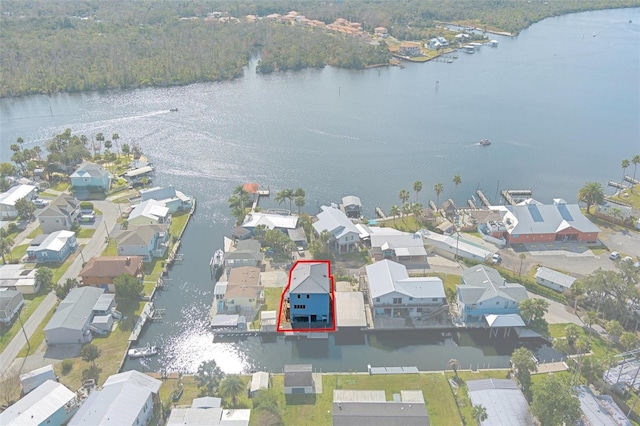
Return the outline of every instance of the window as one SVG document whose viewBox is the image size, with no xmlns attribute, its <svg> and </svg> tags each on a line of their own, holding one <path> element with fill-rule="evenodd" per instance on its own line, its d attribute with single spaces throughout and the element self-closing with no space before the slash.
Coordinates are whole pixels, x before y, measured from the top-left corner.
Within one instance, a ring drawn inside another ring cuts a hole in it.
<svg viewBox="0 0 640 426">
<path fill-rule="evenodd" d="M 297 296 L 298 300 L 300 298 L 300 294 L 298 294 Z"/>
<path fill-rule="evenodd" d="M 433 303 L 434 302 L 438 302 L 440 300 L 437 298 L 432 298 Z"/>
<path fill-rule="evenodd" d="M 402 302 L 402 298 L 393 298 L 393 304 L 401 304 Z"/>
<path fill-rule="evenodd" d="M 294 305 L 294 309 L 306 309 L 306 305 Z"/>
<path fill-rule="evenodd" d="M 499 305 L 500 302 L 498 301 L 497 300 L 496 305 Z"/>
<path fill-rule="evenodd" d="M 413 297 L 409 297 L 409 301 L 412 301 L 413 299 Z"/>
<path fill-rule="evenodd" d="M 375 302 L 380 302 L 380 297 L 376 297 L 378 298 L 375 298 Z"/>
<path fill-rule="evenodd" d="M 307 293 L 306 298 L 309 299 L 310 297 L 309 293 L 308 295 Z"/>
</svg>

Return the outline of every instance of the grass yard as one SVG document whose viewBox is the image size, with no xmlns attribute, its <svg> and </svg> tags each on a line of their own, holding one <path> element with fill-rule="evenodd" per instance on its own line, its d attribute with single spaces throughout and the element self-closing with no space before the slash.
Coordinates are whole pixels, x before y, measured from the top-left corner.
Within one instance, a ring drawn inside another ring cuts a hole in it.
<svg viewBox="0 0 640 426">
<path fill-rule="evenodd" d="M 39 226 L 31 232 L 27 237 L 27 238 L 32 239 L 39 235 L 43 232 L 41 227 Z"/>
<path fill-rule="evenodd" d="M 385 227 L 394 228 L 406 232 L 415 232 L 420 229 L 424 227 L 422 224 L 417 221 L 413 215 L 409 215 L 402 218 L 390 219 L 382 221 L 378 220 L 381 225 L 384 224 Z"/>
<path fill-rule="evenodd" d="M 588 336 L 584 328 L 580 327 L 579 337 L 586 337 L 590 339 L 591 352 L 596 356 L 601 357 L 607 354 L 616 354 L 622 352 L 623 348 L 616 343 L 609 342 L 601 337 L 594 331 L 592 331 L 591 336 Z M 551 336 L 555 339 L 564 340 L 566 335 L 565 330 L 569 324 L 549 324 L 549 331 Z M 567 353 L 571 355 L 575 353 L 570 346 Z"/>
<path fill-rule="evenodd" d="M 30 244 L 23 244 L 21 245 L 15 246 L 11 251 L 10 255 L 8 256 L 8 260 L 14 260 L 18 261 L 23 258 L 26 254 L 28 248 L 29 248 Z"/>
<path fill-rule="evenodd" d="M 170 229 L 169 231 L 171 236 L 172 236 L 176 239 L 180 238 L 184 228 L 186 227 L 188 220 L 190 216 L 188 211 L 186 212 L 176 213 L 172 215 L 171 220 Z"/>
<path fill-rule="evenodd" d="M 70 182 L 60 182 L 55 185 L 50 187 L 51 190 L 63 192 L 70 188 Z"/>
<path fill-rule="evenodd" d="M 640 185 L 635 185 L 632 191 L 626 190 L 623 191 L 619 194 L 610 198 L 613 200 L 627 204 L 631 204 L 635 209 L 640 209 Z"/>
<path fill-rule="evenodd" d="M 96 230 L 95 228 L 81 228 L 76 234 L 77 239 L 78 238 L 92 238 Z"/>
<path fill-rule="evenodd" d="M 461 275 L 451 274 L 439 273 L 434 274 L 428 274 L 428 276 L 436 276 L 440 278 L 443 282 L 445 290 L 450 289 L 456 292 L 456 286 L 461 284 Z"/>
<path fill-rule="evenodd" d="M 44 332 L 44 328 L 47 324 L 55 312 L 57 305 L 55 305 L 47 314 L 37 328 L 31 337 L 29 341 L 30 347 L 29 351 L 26 342 L 22 349 L 16 357 L 19 358 L 25 357 L 30 354 L 34 353 L 35 351 L 40 345 L 44 340 L 45 337 Z"/>
<path fill-rule="evenodd" d="M 117 256 L 117 242 L 115 239 L 111 238 L 108 243 L 102 254 L 102 256 Z"/>
<path fill-rule="evenodd" d="M 41 291 L 40 293 L 34 296 L 30 295 L 25 296 L 24 305 L 21 310 L 20 315 L 20 319 L 24 323 L 36 309 L 49 292 L 46 291 Z M 0 351 L 4 350 L 9 342 L 21 331 L 20 321 L 16 319 L 10 328 L 2 327 L 0 333 Z"/>
</svg>

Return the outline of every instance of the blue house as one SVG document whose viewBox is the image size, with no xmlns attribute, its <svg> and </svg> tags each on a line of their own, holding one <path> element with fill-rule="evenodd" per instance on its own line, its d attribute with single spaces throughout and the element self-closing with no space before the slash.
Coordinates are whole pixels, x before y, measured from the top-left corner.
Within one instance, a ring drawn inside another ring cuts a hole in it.
<svg viewBox="0 0 640 426">
<path fill-rule="evenodd" d="M 61 230 L 49 234 L 38 246 L 30 246 L 27 250 L 28 260 L 32 262 L 43 263 L 55 262 L 60 263 L 64 262 L 70 254 L 76 250 L 77 246 L 76 236 L 74 232 L 65 230 Z"/>
<path fill-rule="evenodd" d="M 463 270 L 462 278 L 463 284 L 457 286 L 457 304 L 463 323 L 485 323 L 487 315 L 496 315 L 501 316 L 514 314 L 519 315 L 519 303 L 528 297 L 525 287 L 516 283 L 507 283 L 495 269 L 481 265 Z"/>
<path fill-rule="evenodd" d="M 5 425 L 61 425 L 66 424 L 76 413 L 78 409 L 78 405 L 76 394 L 58 382 L 52 380 L 48 380 L 27 394 L 0 414 L 0 424 Z"/>
<path fill-rule="evenodd" d="M 106 191 L 110 189 L 111 176 L 110 173 L 101 166 L 93 163 L 86 162 L 81 164 L 75 172 L 70 175 L 71 183 L 75 191 L 76 190 L 86 190 L 91 192 L 98 191 Z"/>
<path fill-rule="evenodd" d="M 304 322 L 308 323 L 321 322 L 328 323 L 330 320 L 332 280 L 329 274 L 329 264 L 325 262 L 319 263 L 314 263 L 308 262 L 302 263 L 298 262 L 290 273 L 289 301 L 290 303 L 290 318 L 292 323 L 299 322 Z"/>
</svg>

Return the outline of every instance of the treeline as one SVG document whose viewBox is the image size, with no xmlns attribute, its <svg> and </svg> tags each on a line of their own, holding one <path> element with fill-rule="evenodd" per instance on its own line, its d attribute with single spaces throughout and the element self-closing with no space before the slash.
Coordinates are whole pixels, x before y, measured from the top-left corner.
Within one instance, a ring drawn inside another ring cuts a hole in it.
<svg viewBox="0 0 640 426">
<path fill-rule="evenodd" d="M 423 39 L 438 21 L 469 21 L 515 33 L 546 17 L 584 10 L 640 5 L 640 0 L 569 0 L 565 1 L 515 0 L 425 2 L 417 0 L 399 2 L 350 0 L 341 2 L 291 1 L 268 0 L 257 2 L 240 1 L 136 2 L 117 0 L 107 2 L 94 0 L 76 2 L 60 0 L 42 1 L 3 0 L 0 4 L 0 76 L 0 97 L 30 94 L 184 84 L 202 81 L 216 81 L 239 77 L 252 54 L 262 53 L 261 72 L 328 65 L 355 68 L 386 62 L 388 55 L 383 46 L 372 46 L 365 41 L 311 28 L 274 24 L 266 20 L 247 22 L 244 17 L 251 14 L 263 17 L 272 13 L 285 14 L 293 10 L 309 18 L 329 23 L 340 17 L 362 24 L 365 30 L 371 32 L 378 26 L 384 26 L 399 39 Z M 208 18 L 215 12 L 216 17 L 241 18 L 224 23 Z"/>
</svg>

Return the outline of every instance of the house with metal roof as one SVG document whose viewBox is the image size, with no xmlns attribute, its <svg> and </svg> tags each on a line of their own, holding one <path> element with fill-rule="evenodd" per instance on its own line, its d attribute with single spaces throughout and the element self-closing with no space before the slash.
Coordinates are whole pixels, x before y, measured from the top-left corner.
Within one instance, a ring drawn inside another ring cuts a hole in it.
<svg viewBox="0 0 640 426">
<path fill-rule="evenodd" d="M 16 290 L 23 294 L 34 294 L 38 292 L 40 288 L 40 284 L 35 280 L 36 270 L 35 268 L 25 268 L 25 264 L 5 264 L 0 266 L 0 291 L 3 291 L 3 289 Z"/>
<path fill-rule="evenodd" d="M 61 230 L 50 233 L 38 246 L 31 246 L 27 248 L 27 256 L 29 261 L 39 263 L 51 263 L 49 262 L 61 263 L 65 261 L 69 255 L 77 249 L 77 244 L 76 235 L 73 231 Z"/>
<path fill-rule="evenodd" d="M 477 265 L 463 271 L 461 285 L 457 285 L 457 305 L 462 321 L 468 324 L 477 323 L 485 324 L 485 316 L 493 314 L 500 315 L 519 314 L 519 303 L 528 298 L 526 289 L 523 285 L 516 283 L 507 283 L 495 269 L 482 265 Z"/>
<path fill-rule="evenodd" d="M 570 276 L 554 270 L 544 267 L 539 267 L 536 272 L 535 277 L 537 283 L 554 290 L 560 292 L 570 289 L 576 279 L 576 278 Z"/>
<path fill-rule="evenodd" d="M 121 275 L 128 275 L 142 280 L 144 276 L 143 265 L 143 256 L 103 256 L 101 257 L 91 257 L 79 274 L 81 278 L 81 285 L 86 286 L 100 287 L 110 292 L 115 292 L 114 279 Z"/>
<path fill-rule="evenodd" d="M 481 379 L 479 380 L 467 380 L 466 383 L 469 397 L 473 406 L 481 405 L 486 408 L 487 415 L 487 419 L 482 422 L 482 426 L 525 426 L 535 424 L 533 417 L 530 412 L 528 404 L 524 395 L 515 382 L 508 379 Z"/>
<path fill-rule="evenodd" d="M 543 204 L 533 199 L 528 199 L 516 205 L 499 206 L 495 207 L 501 215 L 506 231 L 503 236 L 509 244 L 524 243 L 557 242 L 596 242 L 600 229 L 583 215 L 578 204 L 568 204 L 564 199 L 554 199 L 553 204 Z"/>
<path fill-rule="evenodd" d="M 227 274 L 230 274 L 231 269 L 245 266 L 260 268 L 264 259 L 264 254 L 261 250 L 261 245 L 259 241 L 255 240 L 242 240 L 237 242 L 234 250 L 226 252 L 224 256 L 224 261 Z"/>
<path fill-rule="evenodd" d="M 264 389 L 268 389 L 270 385 L 270 376 L 268 372 L 259 371 L 252 374 L 252 379 L 250 384 L 249 395 L 250 397 L 254 397 L 260 390 Z"/>
<path fill-rule="evenodd" d="M 169 224 L 171 219 L 170 209 L 161 202 L 153 199 L 149 199 L 133 207 L 133 208 L 129 215 L 128 219 L 129 225 L 144 225 L 165 224 Z"/>
<path fill-rule="evenodd" d="M 437 277 L 410 277 L 404 265 L 386 259 L 366 266 L 366 273 L 369 289 L 369 304 L 372 308 L 374 315 L 394 317 L 398 315 L 414 318 L 420 318 L 443 307 L 447 302 L 442 280 Z"/>
<path fill-rule="evenodd" d="M 45 366 L 20 375 L 20 381 L 22 389 L 22 394 L 25 395 L 41 385 L 48 380 L 58 381 L 53 368 L 53 364 Z"/>
<path fill-rule="evenodd" d="M 46 342 L 50 345 L 86 343 L 92 340 L 92 335 L 89 328 L 94 315 L 93 309 L 104 290 L 100 288 L 90 287 L 82 287 L 72 289 L 64 300 L 60 302 L 54 314 L 44 329 Z"/>
<path fill-rule="evenodd" d="M 610 396 L 605 394 L 595 395 L 588 386 L 580 385 L 582 386 L 576 386 L 577 396 L 580 401 L 580 408 L 582 412 L 582 416 L 583 424 L 593 426 L 606 426 L 610 425 L 621 426 L 632 426 L 631 422 Z"/>
<path fill-rule="evenodd" d="M 322 212 L 317 215 L 317 221 L 313 223 L 314 230 L 319 236 L 323 231 L 327 231 L 332 235 L 329 244 L 331 249 L 339 253 L 345 253 L 357 250 L 360 232 L 353 222 L 341 210 L 336 207 L 330 206 L 321 206 Z"/>
<path fill-rule="evenodd" d="M 453 234 L 456 236 L 450 236 L 441 234 L 424 229 L 419 232 L 423 238 L 425 246 L 436 254 L 451 259 L 455 259 L 455 257 L 471 259 L 482 262 L 492 255 L 492 252 L 476 245 L 470 244 L 460 238 L 460 234 Z"/>
<path fill-rule="evenodd" d="M 161 202 L 168 208 L 170 213 L 173 213 L 177 211 L 187 211 L 191 209 L 193 204 L 192 198 L 187 196 L 183 193 L 172 186 L 167 187 L 156 187 L 139 191 L 143 201 L 153 199 Z"/>
<path fill-rule="evenodd" d="M 191 407 L 185 408 L 183 407 L 173 408 L 166 424 L 168 426 L 248 426 L 251 414 L 251 409 L 221 409 L 221 399 L 212 397 L 203 397 L 193 399 Z"/>
<path fill-rule="evenodd" d="M 0 414 L 0 425 L 36 425 L 40 426 L 51 425 L 65 425 L 76 412 L 78 404 L 75 393 L 70 390 L 63 385 L 53 380 L 48 380 L 27 394 Z"/>
<path fill-rule="evenodd" d="M 387 401 L 385 391 L 379 390 L 334 390 L 332 411 L 333 425 L 338 426 L 364 425 L 379 426 L 428 426 L 430 422 L 424 398 L 422 391 L 409 391 L 403 390 L 398 394 L 393 394 L 393 401 Z"/>
<path fill-rule="evenodd" d="M 106 191 L 110 189 L 111 178 L 111 174 L 100 165 L 98 164 L 87 162 L 83 162 L 70 176 L 71 184 L 74 189 L 86 189 L 92 191 Z"/>
<path fill-rule="evenodd" d="M 406 265 L 423 265 L 427 263 L 427 254 L 422 237 L 419 233 L 411 233 L 403 232 L 392 228 L 368 227 L 371 246 L 371 256 L 377 261 L 388 259 Z"/>
<path fill-rule="evenodd" d="M 333 283 L 330 274 L 328 262 L 320 262 L 316 263 L 308 262 L 298 262 L 290 272 L 290 278 L 288 292 L 286 297 L 290 303 L 290 315 L 291 323 L 311 323 L 320 322 L 329 323 L 331 320 L 331 308 Z"/>
<path fill-rule="evenodd" d="M 70 230 L 72 226 L 78 222 L 78 218 L 81 213 L 78 198 L 67 194 L 61 194 L 53 200 L 36 215 L 38 219 L 41 228 L 44 234 L 49 234 L 56 231 L 63 230 Z"/>
<path fill-rule="evenodd" d="M 253 233 L 256 227 L 262 225 L 269 230 L 278 229 L 285 233 L 289 229 L 295 229 L 298 225 L 298 216 L 295 216 L 287 214 L 252 212 L 246 215 L 242 226 Z"/>
<path fill-rule="evenodd" d="M 101 389 L 92 392 L 69 423 L 70 426 L 93 425 L 91 426 L 111 425 L 132 426 L 147 425 L 160 410 L 161 404 L 158 392 L 162 382 L 138 371 L 132 370 L 110 376 L 105 382 Z"/>
<path fill-rule="evenodd" d="M 32 200 L 36 195 L 36 187 L 32 185 L 17 185 L 8 189 L 6 192 L 0 193 L 0 218 L 3 220 L 15 219 L 18 215 L 18 211 L 15 207 L 15 203 L 20 199 L 25 198 L 28 200 Z"/>
<path fill-rule="evenodd" d="M 115 237 L 117 241 L 117 252 L 119 256 L 141 256 L 145 262 L 150 261 L 154 258 L 163 257 L 168 247 L 169 233 L 167 224 L 153 224 L 149 225 L 130 226 L 128 229 L 123 231 Z"/>
<path fill-rule="evenodd" d="M 24 303 L 23 295 L 18 290 L 5 290 L 0 292 L 0 324 L 5 326 L 11 324 L 16 315 L 19 313 Z"/>
<path fill-rule="evenodd" d="M 360 218 L 362 214 L 362 204 L 360 198 L 356 196 L 350 195 L 342 198 L 342 202 L 339 206 L 348 218 Z"/>
</svg>

